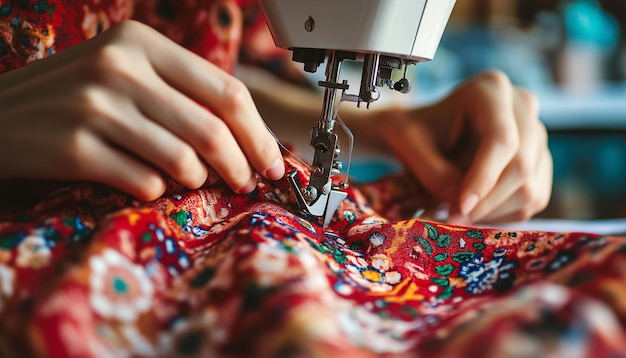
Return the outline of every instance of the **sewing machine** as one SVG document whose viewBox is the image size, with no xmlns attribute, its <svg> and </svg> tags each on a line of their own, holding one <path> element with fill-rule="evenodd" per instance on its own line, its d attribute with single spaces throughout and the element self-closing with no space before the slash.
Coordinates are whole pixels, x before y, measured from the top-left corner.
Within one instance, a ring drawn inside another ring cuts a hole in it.
<svg viewBox="0 0 626 358">
<path fill-rule="evenodd" d="M 377 88 L 385 86 L 402 93 L 409 93 L 412 84 L 406 77 L 406 69 L 410 64 L 432 60 L 456 0 L 259 0 L 276 46 L 293 51 L 293 60 L 304 64 L 304 71 L 316 72 L 319 66 L 326 61 L 326 80 L 317 82 L 324 90 L 321 114 L 311 132 L 310 143 L 315 151 L 308 185 L 302 186 L 295 171 L 287 174 L 299 207 L 312 215 L 323 219 L 323 227 L 327 226 L 342 200 L 348 195 L 343 190 L 348 185 L 343 182 L 333 185 L 332 176 L 340 173 L 342 164 L 338 157 L 340 150 L 337 134 L 333 132 L 337 113 L 338 101 L 356 102 L 359 107 L 362 103 L 367 107 L 381 96 Z M 339 82 L 341 63 L 345 60 L 363 62 L 360 87 L 357 95 L 348 93 L 349 86 L 346 80 Z M 404 76 L 395 83 L 392 77 L 393 72 L 404 69 Z"/>
</svg>

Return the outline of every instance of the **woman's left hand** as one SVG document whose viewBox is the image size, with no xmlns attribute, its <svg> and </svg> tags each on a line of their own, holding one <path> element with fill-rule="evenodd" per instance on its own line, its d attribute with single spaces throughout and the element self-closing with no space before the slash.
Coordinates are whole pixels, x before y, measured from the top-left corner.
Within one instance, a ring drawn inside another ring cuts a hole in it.
<svg viewBox="0 0 626 358">
<path fill-rule="evenodd" d="M 499 72 L 490 71 L 481 74 L 463 83 L 442 100 L 432 105 L 417 109 L 390 108 L 371 112 L 368 117 L 369 128 L 376 128 L 376 134 L 363 128 L 364 136 L 380 136 L 434 199 L 451 204 L 449 222 L 457 224 L 510 222 L 526 220 L 546 207 L 551 194 L 553 170 L 551 155 L 548 148 L 546 129 L 539 119 L 537 99 L 527 91 L 513 86 L 507 76 Z"/>
</svg>

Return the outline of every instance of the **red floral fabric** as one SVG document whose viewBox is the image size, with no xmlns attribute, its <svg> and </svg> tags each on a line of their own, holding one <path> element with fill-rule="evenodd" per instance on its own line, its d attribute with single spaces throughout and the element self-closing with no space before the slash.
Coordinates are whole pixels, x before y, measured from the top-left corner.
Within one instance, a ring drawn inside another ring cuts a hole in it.
<svg viewBox="0 0 626 358">
<path fill-rule="evenodd" d="M 262 18 L 254 0 L 215 0 L 85 0 L 81 1 L 63 0 L 1 0 L 0 5 L 0 74 L 43 58 L 90 38 L 107 29 L 112 25 L 126 19 L 134 19 L 150 25 L 175 41 L 228 71 L 232 71 L 237 58 L 243 34 L 254 36 L 259 33 Z M 276 56 L 278 50 L 269 50 L 266 42 L 263 47 L 266 56 Z"/>
<path fill-rule="evenodd" d="M 626 357 L 626 308 L 622 299 L 626 293 L 626 238 L 581 233 L 516 231 L 457 226 L 406 218 L 421 201 L 419 188 L 407 184 L 404 176 L 388 177 L 375 183 L 352 186 L 327 229 L 296 208 L 286 179 L 275 182 L 259 179 L 257 190 L 248 195 L 234 194 L 214 173 L 199 190 L 187 190 L 172 182 L 163 198 L 146 204 L 97 183 L 54 184 L 31 203 L 0 212 L 0 357 L 52 356 L 57 357 L 509 357 L 563 356 Z M 124 17 L 140 18 L 227 68 L 234 63 L 242 29 L 220 32 L 205 28 L 214 20 L 227 24 L 225 13 L 212 18 L 211 11 L 229 9 L 232 23 L 244 24 L 247 4 L 225 1 L 65 1 L 0 1 L 0 19 L 3 71 L 22 66 L 89 37 Z M 21 181 L 11 186 L 11 204 L 19 204 L 35 184 Z M 303 181 L 309 176 L 309 170 L 287 155 L 287 170 L 296 170 Z"/>
</svg>

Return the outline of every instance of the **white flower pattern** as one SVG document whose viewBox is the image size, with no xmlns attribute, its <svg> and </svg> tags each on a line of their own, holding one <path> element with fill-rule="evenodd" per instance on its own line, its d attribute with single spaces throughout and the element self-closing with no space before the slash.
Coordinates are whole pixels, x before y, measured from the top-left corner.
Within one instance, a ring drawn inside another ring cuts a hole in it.
<svg viewBox="0 0 626 358">
<path fill-rule="evenodd" d="M 125 322 L 135 321 L 139 315 L 150 308 L 154 289 L 152 283 L 142 267 L 134 264 L 120 253 L 112 249 L 106 249 L 99 255 L 91 257 L 89 263 L 92 273 L 90 280 L 91 291 L 90 296 L 90 301 L 95 311 L 104 317 L 116 319 Z"/>
</svg>

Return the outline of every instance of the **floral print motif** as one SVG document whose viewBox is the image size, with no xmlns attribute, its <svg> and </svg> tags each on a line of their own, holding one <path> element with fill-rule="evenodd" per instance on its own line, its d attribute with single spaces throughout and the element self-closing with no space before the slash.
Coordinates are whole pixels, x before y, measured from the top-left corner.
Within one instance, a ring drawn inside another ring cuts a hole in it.
<svg viewBox="0 0 626 358">
<path fill-rule="evenodd" d="M 501 287 L 506 282 L 511 282 L 513 278 L 513 274 L 509 271 L 515 268 L 515 262 L 505 262 L 503 257 L 498 257 L 486 262 L 481 254 L 476 254 L 472 259 L 461 264 L 459 271 L 460 275 L 467 284 L 466 290 L 473 294 L 478 294 L 489 290 L 495 287 Z"/>
<path fill-rule="evenodd" d="M 95 311 L 107 318 L 111 317 L 126 322 L 135 321 L 137 317 L 151 306 L 152 295 L 154 290 L 151 282 L 141 266 L 135 265 L 119 253 L 107 248 L 101 255 L 90 257 L 89 264 L 92 271 L 91 278 L 91 303 Z"/>
<path fill-rule="evenodd" d="M 34 234 L 25 237 L 20 243 L 17 250 L 17 254 L 16 263 L 18 267 L 22 267 L 39 268 L 48 264 L 51 255 L 51 251 L 44 237 L 40 235 Z"/>
<path fill-rule="evenodd" d="M 375 292 L 382 291 L 390 291 L 393 285 L 398 284 L 402 278 L 401 274 L 397 271 L 391 270 L 390 259 L 386 255 L 378 254 L 371 257 L 370 263 L 360 257 L 354 257 L 350 256 L 348 260 L 350 263 L 346 265 L 347 272 L 347 277 L 358 286 Z"/>
<path fill-rule="evenodd" d="M 371 234 L 369 238 L 370 243 L 375 247 L 379 247 L 380 246 L 386 241 L 386 237 L 384 235 L 375 232 Z"/>
</svg>

